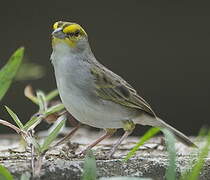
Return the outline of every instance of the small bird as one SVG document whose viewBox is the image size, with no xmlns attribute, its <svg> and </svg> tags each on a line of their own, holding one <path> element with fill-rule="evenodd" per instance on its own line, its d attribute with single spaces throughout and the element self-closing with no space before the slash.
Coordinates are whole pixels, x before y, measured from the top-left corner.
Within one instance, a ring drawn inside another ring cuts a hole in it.
<svg viewBox="0 0 210 180">
<path fill-rule="evenodd" d="M 52 35 L 52 45 L 53 51 L 51 55 L 51 60 L 54 67 L 56 81 L 58 90 L 62 101 L 66 109 L 80 122 L 84 124 L 105 130 L 105 134 L 87 147 L 82 153 L 84 153 L 106 138 L 112 136 L 118 128 L 123 128 L 125 132 L 121 138 L 114 145 L 109 154 L 109 158 L 113 155 L 117 148 L 125 138 L 133 132 L 136 124 L 153 126 L 162 128 L 166 128 L 174 133 L 175 136 L 185 144 L 189 146 L 196 146 L 188 137 L 158 118 L 150 106 L 143 98 L 138 95 L 135 89 L 122 78 L 105 67 L 105 66 L 98 62 L 91 50 L 88 40 L 88 36 L 84 29 L 79 24 L 70 22 L 59 21 L 54 23 Z"/>
</svg>

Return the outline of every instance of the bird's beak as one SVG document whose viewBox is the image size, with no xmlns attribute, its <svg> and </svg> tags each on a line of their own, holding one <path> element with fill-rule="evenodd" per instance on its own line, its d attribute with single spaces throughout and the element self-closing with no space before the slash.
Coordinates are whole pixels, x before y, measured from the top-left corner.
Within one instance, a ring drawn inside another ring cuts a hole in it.
<svg viewBox="0 0 210 180">
<path fill-rule="evenodd" d="M 66 35 L 62 30 L 62 28 L 58 28 L 56 29 L 52 32 L 52 36 L 53 36 L 60 39 L 65 39 L 67 36 Z"/>
</svg>

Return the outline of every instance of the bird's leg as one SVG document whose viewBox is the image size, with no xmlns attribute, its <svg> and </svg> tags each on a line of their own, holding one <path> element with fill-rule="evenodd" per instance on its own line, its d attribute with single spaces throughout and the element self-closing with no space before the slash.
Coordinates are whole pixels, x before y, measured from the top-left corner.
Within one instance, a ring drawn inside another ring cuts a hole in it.
<svg viewBox="0 0 210 180">
<path fill-rule="evenodd" d="M 116 129 L 114 129 L 108 128 L 110 129 L 105 129 L 106 133 L 100 137 L 95 141 L 91 144 L 86 147 L 83 151 L 79 152 L 78 156 L 79 155 L 84 154 L 89 150 L 99 143 L 106 138 L 108 138 L 112 136 L 116 131 Z"/>
<path fill-rule="evenodd" d="M 64 137 L 54 145 L 54 147 L 60 145 L 64 143 L 72 137 L 80 127 L 82 125 L 79 123 L 77 123 L 75 118 L 65 110 L 66 111 L 64 111 L 60 114 L 58 115 L 62 116 L 60 115 L 65 115 L 65 114 L 69 115 L 68 119 L 71 125 L 75 127 Z"/>
<path fill-rule="evenodd" d="M 78 122 L 77 126 L 74 127 L 69 133 L 70 134 L 68 134 L 55 144 L 54 147 L 62 144 L 72 137 L 80 127 L 82 125 L 79 123 Z"/>
<path fill-rule="evenodd" d="M 124 123 L 124 127 L 123 128 L 125 132 L 121 138 L 115 143 L 110 152 L 108 155 L 108 158 L 111 158 L 113 154 L 114 154 L 118 147 L 122 142 L 122 141 L 128 137 L 133 131 L 135 127 L 135 124 L 131 121 L 127 121 Z"/>
</svg>

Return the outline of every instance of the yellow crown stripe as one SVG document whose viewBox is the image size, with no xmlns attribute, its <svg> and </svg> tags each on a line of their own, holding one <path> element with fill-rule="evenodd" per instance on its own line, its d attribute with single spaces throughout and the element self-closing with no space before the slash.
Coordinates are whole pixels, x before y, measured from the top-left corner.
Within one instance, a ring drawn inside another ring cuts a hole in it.
<svg viewBox="0 0 210 180">
<path fill-rule="evenodd" d="M 53 28 L 54 30 L 58 28 L 58 22 L 56 22 L 55 24 L 54 22 Z"/>
</svg>

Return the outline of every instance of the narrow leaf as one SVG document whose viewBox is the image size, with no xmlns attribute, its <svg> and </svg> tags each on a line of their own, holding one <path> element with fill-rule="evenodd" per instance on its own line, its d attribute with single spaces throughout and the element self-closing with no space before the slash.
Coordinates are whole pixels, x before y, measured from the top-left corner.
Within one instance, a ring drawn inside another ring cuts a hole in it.
<svg viewBox="0 0 210 180">
<path fill-rule="evenodd" d="M 180 180 L 189 180 L 190 176 L 191 176 L 191 172 L 194 170 L 192 169 L 196 164 L 194 163 L 195 159 L 194 157 L 193 157 L 192 157 L 189 163 L 187 164 L 189 164 L 188 167 L 191 167 L 192 167 L 192 168 L 191 169 L 187 168 L 181 175 Z M 207 139 L 208 135 L 207 137 L 208 133 L 208 129 L 204 127 L 202 127 L 199 132 L 197 138 L 196 136 L 196 140 L 194 141 L 200 142 L 198 141 L 203 141 L 203 139 Z M 190 154 L 193 156 L 196 154 L 196 156 L 200 156 L 198 155 L 201 154 L 202 150 L 206 147 L 205 146 L 200 149 L 201 150 L 196 149 Z M 200 158 L 198 157 L 196 158 L 198 159 Z"/>
<path fill-rule="evenodd" d="M 135 146 L 127 155 L 124 160 L 126 161 L 131 158 L 131 157 L 135 155 L 136 152 L 139 148 L 141 146 L 147 141 L 157 134 L 160 130 L 159 128 L 151 128 L 142 136 L 144 137 L 141 137 L 139 141 Z"/>
<path fill-rule="evenodd" d="M 30 180 L 31 176 L 32 175 L 28 172 L 26 172 L 22 174 L 20 180 Z"/>
<path fill-rule="evenodd" d="M 121 176 L 117 177 L 103 177 L 98 180 L 153 180 L 150 178 L 145 178 L 131 177 L 124 177 Z"/>
<path fill-rule="evenodd" d="M 8 107 L 6 105 L 5 107 L 7 111 L 10 115 L 12 118 L 16 123 L 21 130 L 23 130 L 23 126 L 24 127 L 17 115 Z"/>
<path fill-rule="evenodd" d="M 1 100 L 9 88 L 11 84 L 12 80 L 16 74 L 21 64 L 23 57 L 24 52 L 24 48 L 18 48 L 20 49 L 16 50 L 10 58 L 6 65 L 0 70 L 0 100 Z"/>
<path fill-rule="evenodd" d="M 3 180 L 13 180 L 14 179 L 12 175 L 4 166 L 0 165 L 0 179 Z"/>
<path fill-rule="evenodd" d="M 37 140 L 33 137 L 29 135 L 28 137 L 27 135 L 25 139 L 28 145 L 32 144 L 36 152 L 40 155 L 41 153 L 41 147 Z"/>
<path fill-rule="evenodd" d="M 85 158 L 84 167 L 82 178 L 82 180 L 96 180 L 96 161 L 94 156 L 92 152 L 93 151 L 88 151 L 88 152 Z"/>
<path fill-rule="evenodd" d="M 175 142 L 175 138 L 173 134 L 169 130 L 165 129 L 162 129 L 160 130 L 164 133 L 167 149 L 169 161 L 169 164 L 166 170 L 166 179 L 169 180 L 176 180 L 176 159 Z"/>
<path fill-rule="evenodd" d="M 34 129 L 41 121 L 42 119 L 42 117 L 38 116 L 38 118 L 35 114 L 34 116 L 32 116 L 30 120 L 24 125 L 24 130 L 27 131 Z"/>
<path fill-rule="evenodd" d="M 210 144 L 210 131 L 209 131 L 207 136 L 207 140 L 205 145 L 201 150 L 200 154 L 199 154 L 197 162 L 194 166 L 192 170 L 188 175 L 188 176 L 184 178 L 187 180 L 195 180 L 199 179 L 199 176 L 201 172 L 205 162 L 205 158 L 208 156 Z"/>
<path fill-rule="evenodd" d="M 56 97 L 57 95 L 58 97 L 58 93 L 59 94 L 57 89 L 56 89 L 52 91 L 46 95 L 46 100 L 49 101 Z"/>
<path fill-rule="evenodd" d="M 47 109 L 47 103 L 46 98 L 44 92 L 40 91 L 37 91 L 37 96 L 39 104 L 39 111 L 42 113 L 46 111 Z"/>
<path fill-rule="evenodd" d="M 27 85 L 24 90 L 24 95 L 28 98 L 34 103 L 38 105 L 39 103 L 39 102 L 38 98 L 34 95 L 32 86 L 28 85 Z"/>
<path fill-rule="evenodd" d="M 61 118 L 60 122 L 61 121 L 55 128 L 46 138 L 44 141 L 43 145 L 41 147 L 41 152 L 43 152 L 48 149 L 50 145 L 55 139 L 60 131 L 60 129 L 64 126 L 66 119 L 66 117 L 64 116 L 59 117 Z"/>
<path fill-rule="evenodd" d="M 64 109 L 64 105 L 62 104 L 58 104 L 54 106 L 53 106 L 48 109 L 47 110 L 44 114 L 44 115 L 48 116 L 49 115 L 60 111 Z"/>
</svg>

